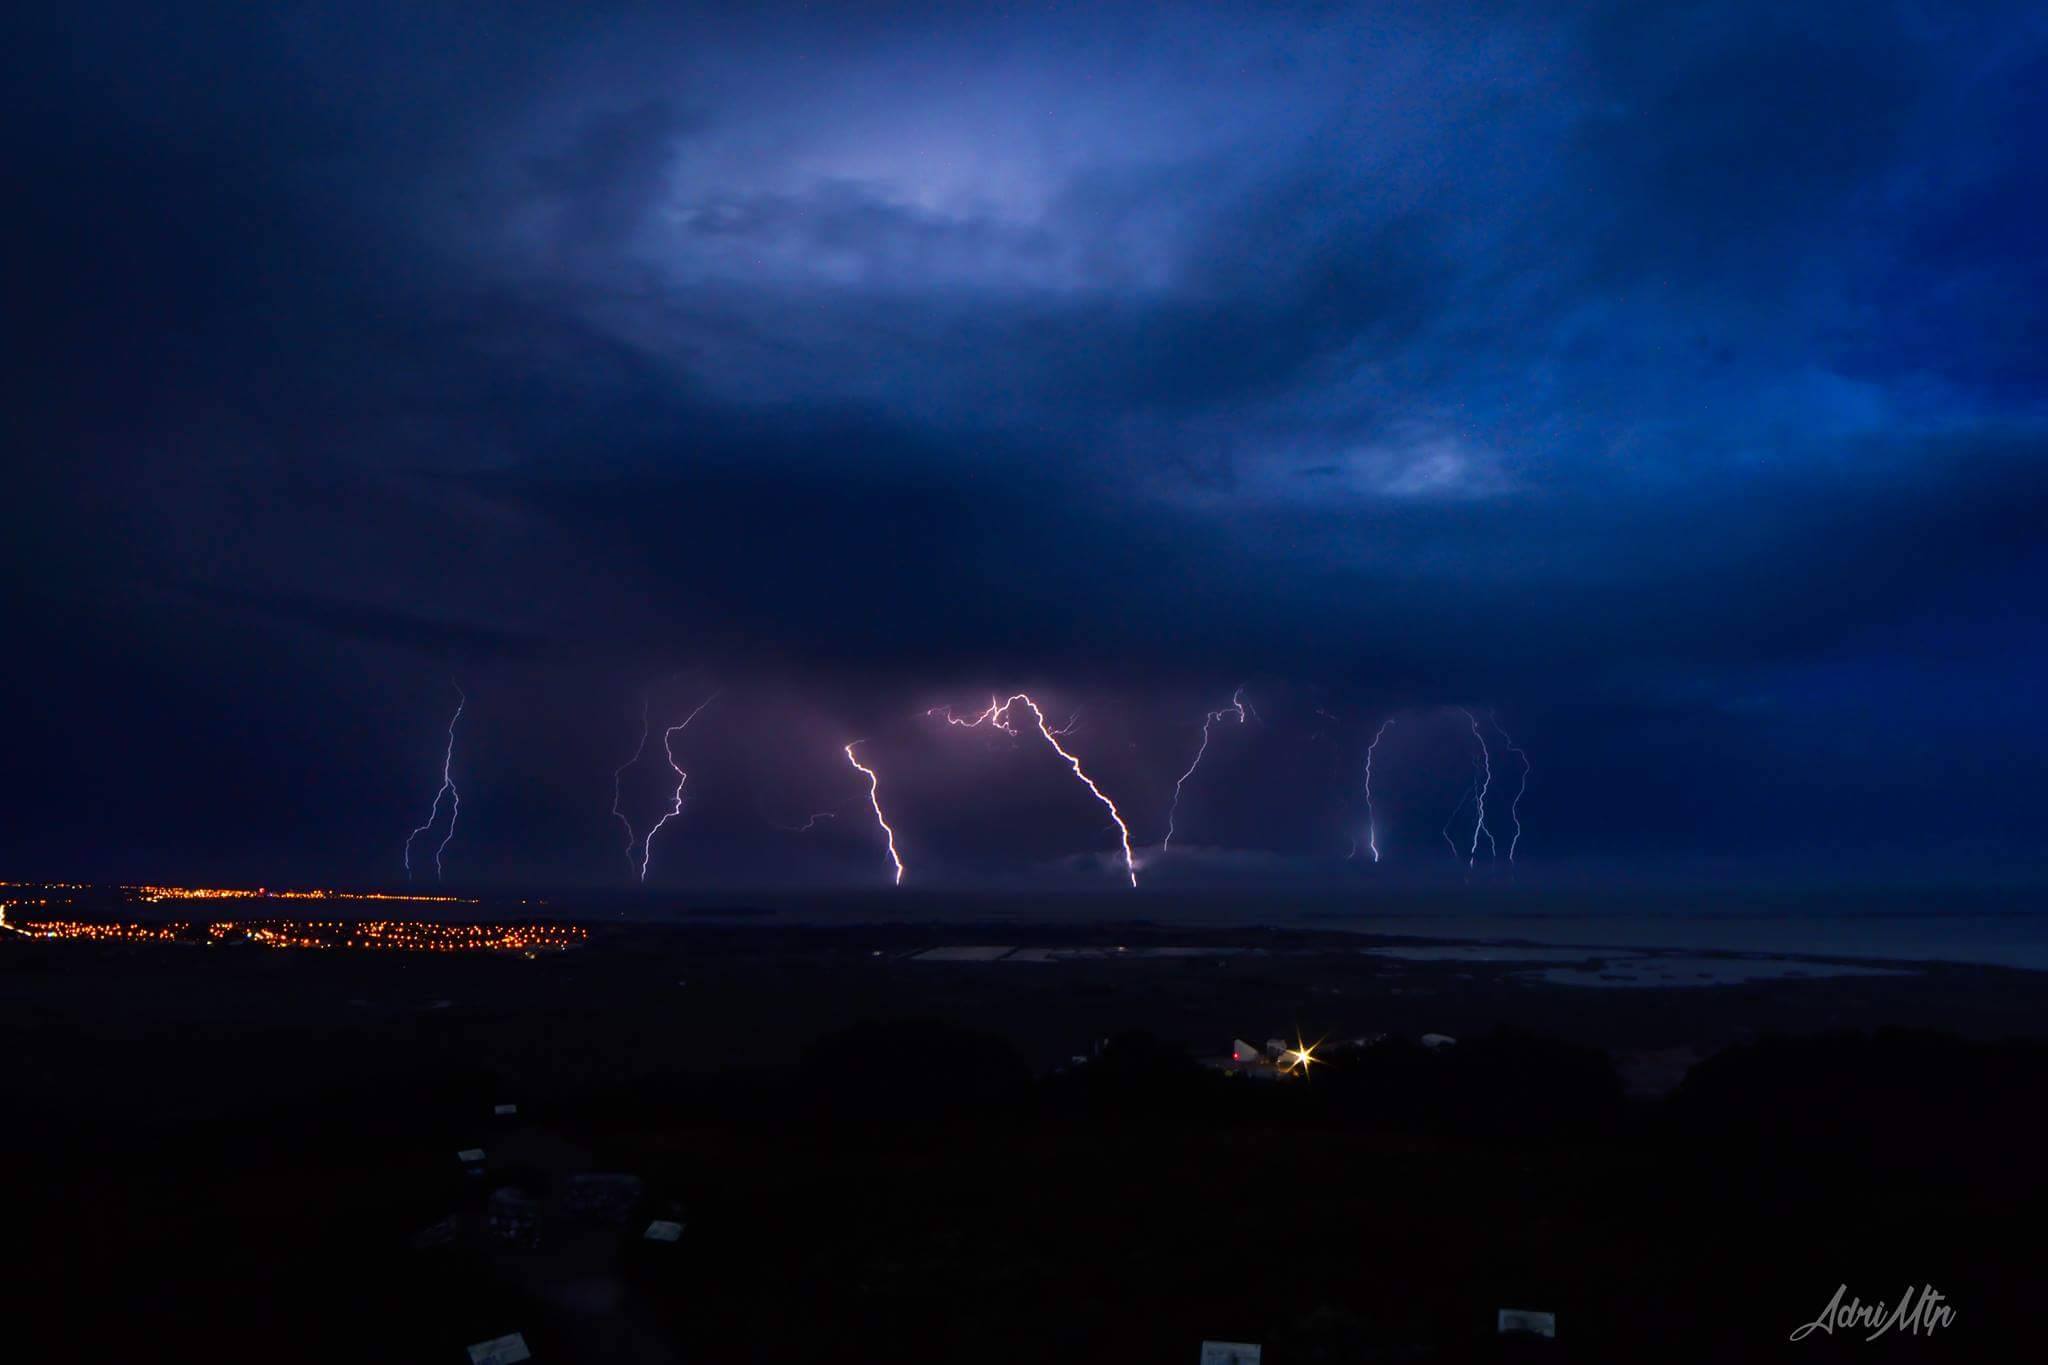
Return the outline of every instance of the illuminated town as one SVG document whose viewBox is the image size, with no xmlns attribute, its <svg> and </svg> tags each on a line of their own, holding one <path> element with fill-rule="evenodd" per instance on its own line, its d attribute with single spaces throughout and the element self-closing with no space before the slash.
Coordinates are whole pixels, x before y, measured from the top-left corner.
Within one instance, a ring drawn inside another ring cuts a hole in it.
<svg viewBox="0 0 2048 1365">
<path fill-rule="evenodd" d="M 41 913 L 31 918 L 19 914 L 24 908 L 72 906 L 78 902 L 66 893 L 93 890 L 78 884 L 3 883 L 10 897 L 0 901 L 0 932 L 22 938 L 113 943 L 178 943 L 210 946 L 248 944 L 272 948 L 384 950 L 388 951 L 529 953 L 564 951 L 588 942 L 588 929 L 570 925 L 543 923 L 448 923 L 417 920 L 264 918 L 138 922 Z M 289 891 L 177 887 L 147 885 L 113 888 L 124 903 L 247 901 L 400 902 L 435 904 L 477 904 L 461 897 L 319 890 Z"/>
<path fill-rule="evenodd" d="M 295 901 L 394 902 L 433 904 L 476 904 L 475 899 L 446 895 L 410 894 L 336 891 L 323 889 L 301 890 L 194 888 L 151 885 L 140 885 L 120 888 L 144 903 L 187 900 L 233 900 L 266 899 Z"/>
</svg>

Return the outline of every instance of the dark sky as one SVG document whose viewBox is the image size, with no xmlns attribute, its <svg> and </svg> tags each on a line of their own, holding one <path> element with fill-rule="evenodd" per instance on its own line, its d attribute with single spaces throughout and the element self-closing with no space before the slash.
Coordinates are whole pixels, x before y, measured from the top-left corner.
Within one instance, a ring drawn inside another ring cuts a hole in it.
<svg viewBox="0 0 2048 1365">
<path fill-rule="evenodd" d="M 916 880 L 1099 886 L 1115 833 L 1044 745 L 948 730 L 923 710 L 1029 687 L 1150 846 L 1208 712 L 1243 682 L 1260 719 L 1219 729 L 1155 880 L 1356 880 L 1365 741 L 1397 718 L 1376 772 L 1388 869 L 1460 869 L 1439 830 L 1472 776 L 1460 705 L 1499 720 L 1533 759 L 1518 866 L 1524 878 L 2012 879 L 2043 855 L 2048 558 L 2048 28 L 2039 5 L 1405 3 L 1355 6 L 545 5 L 52 5 L 5 44 L 10 329 L 3 858 L 22 875 L 386 881 L 434 793 L 455 680 L 469 696 L 454 755 L 463 803 L 450 880 L 619 883 L 630 876 L 610 795 L 649 688 L 656 727 L 719 693 L 679 743 L 687 808 L 657 844 L 652 884 L 874 883 L 887 868 L 842 744 L 863 737 Z M 621 792 L 641 828 L 667 797 L 652 750 Z"/>
</svg>

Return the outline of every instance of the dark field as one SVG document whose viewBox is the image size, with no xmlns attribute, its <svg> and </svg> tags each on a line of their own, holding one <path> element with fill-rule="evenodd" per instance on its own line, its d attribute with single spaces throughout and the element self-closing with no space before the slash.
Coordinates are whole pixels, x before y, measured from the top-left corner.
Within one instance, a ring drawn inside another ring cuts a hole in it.
<svg viewBox="0 0 2048 1365">
<path fill-rule="evenodd" d="M 1978 966 L 1676 989 L 1580 989 L 1529 979 L 1530 963 L 1404 961 L 1360 954 L 1358 936 L 1124 928 L 991 931 L 988 942 L 1110 948 L 1099 960 L 933 963 L 910 955 L 974 932 L 890 928 L 607 929 L 568 955 L 449 957 L 0 941 L 7 1170 L 5 1328 L 21 1359 L 464 1361 L 464 1345 L 519 1330 L 541 1361 L 1193 1361 L 1203 1338 L 1265 1343 L 1268 1362 L 1536 1358 L 1540 1360 L 2022 1359 L 2041 1283 L 2047 1015 L 2040 975 Z M 1843 1332 L 1786 1343 L 1844 1283 L 1867 1301 L 1931 1283 L 1958 1315 L 1934 1337 Z M 1227 1078 L 1186 1061 L 1298 1030 L 1306 1039 L 1393 1035 L 1296 1083 Z M 573 1173 L 587 1170 L 637 1173 L 643 1195 L 623 1224 L 555 1217 Z M 522 1188 L 550 1213 L 535 1249 L 495 1244 L 480 1224 L 490 1190 Z M 1555 1344 L 1497 1339 L 1501 1307 L 1557 1312 Z M 655 1216 L 688 1224 L 672 1247 L 639 1237 Z M 466 1177 L 455 1152 L 485 1148 L 485 1174 Z M 1408 1041 L 1433 1030 L 1461 1040 L 1438 1054 Z M 1110 1046 L 1087 1067 L 1054 1070 L 1104 1039 Z M 452 1214 L 452 1241 L 414 1244 Z M 1218 951 L 1146 958 L 1161 945 Z"/>
</svg>

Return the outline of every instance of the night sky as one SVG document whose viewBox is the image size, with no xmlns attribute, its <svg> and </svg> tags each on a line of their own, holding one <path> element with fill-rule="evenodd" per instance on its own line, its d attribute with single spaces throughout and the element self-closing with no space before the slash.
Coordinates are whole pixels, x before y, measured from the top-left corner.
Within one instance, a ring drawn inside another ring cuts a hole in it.
<svg viewBox="0 0 2048 1365">
<path fill-rule="evenodd" d="M 1043 743 L 950 729 L 924 711 L 1027 688 L 1150 846 L 1202 723 L 1242 683 L 1258 719 L 1223 722 L 1182 802 L 1173 858 L 1140 855 L 1153 885 L 1374 883 L 1357 858 L 1365 743 L 1393 716 L 1375 778 L 1387 876 L 1468 875 L 1439 830 L 1473 777 L 1463 706 L 1512 733 L 1533 761 L 1515 877 L 1525 884 L 2004 882 L 2036 876 L 2047 826 L 2048 566 L 2048 27 L 2037 4 L 1081 6 L 351 4 L 51 6 L 5 44 L 10 348 L 0 875 L 387 883 L 433 795 L 459 683 L 451 883 L 624 884 L 632 879 L 611 794 L 648 700 L 657 735 L 620 794 L 640 826 L 666 805 L 658 730 L 717 694 L 677 745 L 687 804 L 656 844 L 650 886 L 886 885 L 888 867 L 846 741 L 874 766 L 914 883 L 1113 887 L 1115 831 Z"/>
</svg>

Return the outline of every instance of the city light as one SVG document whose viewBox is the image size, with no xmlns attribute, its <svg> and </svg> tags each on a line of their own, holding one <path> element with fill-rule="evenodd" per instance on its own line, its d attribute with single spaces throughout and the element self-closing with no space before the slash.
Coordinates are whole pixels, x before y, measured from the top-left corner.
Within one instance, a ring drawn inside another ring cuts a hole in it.
<svg viewBox="0 0 2048 1365">
<path fill-rule="evenodd" d="M 0 929 L 26 938 L 93 942 L 247 944 L 272 948 L 425 952 L 521 952 L 564 951 L 587 943 L 589 930 L 575 925 L 536 923 L 504 924 L 456 924 L 398 920 L 307 920 L 273 919 L 205 922 L 175 921 L 154 924 L 58 919 L 17 920 L 6 914 L 13 906 L 0 902 Z"/>
</svg>

